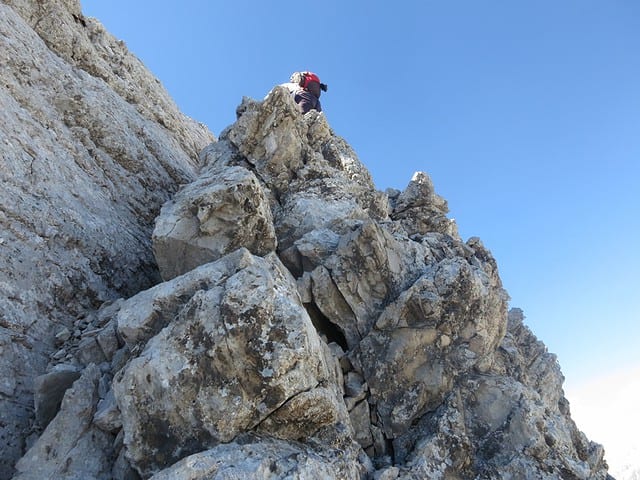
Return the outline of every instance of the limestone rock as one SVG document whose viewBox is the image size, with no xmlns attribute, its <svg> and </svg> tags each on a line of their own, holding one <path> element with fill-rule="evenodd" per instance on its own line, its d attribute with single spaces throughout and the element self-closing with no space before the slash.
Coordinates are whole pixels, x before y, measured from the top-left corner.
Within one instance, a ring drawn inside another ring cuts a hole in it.
<svg viewBox="0 0 640 480">
<path fill-rule="evenodd" d="M 54 370 L 46 374 L 36 377 L 34 381 L 34 399 L 36 422 L 42 428 L 46 427 L 51 420 L 56 416 L 65 393 L 70 386 L 79 378 L 81 373 L 73 365 L 61 365 Z"/>
<path fill-rule="evenodd" d="M 388 203 L 385 195 L 375 190 L 371 176 L 345 141 L 332 132 L 324 116 L 315 112 L 301 116 L 288 91 L 282 87 L 275 87 L 262 103 L 246 98 L 237 110 L 239 116 L 237 122 L 222 133 L 219 140 L 220 145 L 205 151 L 201 160 L 211 168 L 217 169 L 233 165 L 245 166 L 255 171 L 257 177 L 262 180 L 276 202 L 275 222 L 280 250 L 285 250 L 291 246 L 292 241 L 309 231 L 351 218 L 367 219 L 369 215 L 377 219 L 388 218 Z"/>
<path fill-rule="evenodd" d="M 78 0 L 8 0 L 0 3 L 0 139 L 0 327 L 0 478 L 10 478 L 15 462 L 21 455 L 33 405 L 33 378 L 44 373 L 50 355 L 57 350 L 63 362 L 69 351 L 55 347 L 55 334 L 71 328 L 75 319 L 110 299 L 130 295 L 159 281 L 150 241 L 153 221 L 161 206 L 180 185 L 193 179 L 198 166 L 197 152 L 214 139 L 207 129 L 181 114 L 162 86 L 130 52 L 95 20 L 83 17 Z"/>
<path fill-rule="evenodd" d="M 184 300 L 193 297 L 199 290 L 209 290 L 223 283 L 229 278 L 252 263 L 254 259 L 246 249 L 240 249 L 215 262 L 206 264 L 183 275 L 144 291 L 123 302 L 116 315 L 117 329 L 118 333 L 126 343 L 132 349 L 144 344 L 172 322 L 184 306 Z"/>
<path fill-rule="evenodd" d="M 374 329 L 362 341 L 354 352 L 354 357 L 364 373 L 385 432 L 391 438 L 405 431 L 419 415 L 436 408 L 451 389 L 457 376 L 465 374 L 474 368 L 482 368 L 483 361 L 490 361 L 491 355 L 503 337 L 506 329 L 506 300 L 497 276 L 489 277 L 482 269 L 474 269 L 466 260 L 458 258 L 441 261 L 425 271 L 423 275 L 379 316 Z"/>
<path fill-rule="evenodd" d="M 118 431 L 122 426 L 122 418 L 116 402 L 114 394 L 112 389 L 110 389 L 105 396 L 98 402 L 93 419 L 94 424 L 103 431 L 112 433 Z"/>
<path fill-rule="evenodd" d="M 195 282 L 190 294 L 177 297 L 180 305 L 166 305 L 167 312 L 176 312 L 163 330 L 147 342 L 145 350 L 120 373 L 114 382 L 114 392 L 121 412 L 128 458 L 141 473 L 149 474 L 186 456 L 234 439 L 240 433 L 257 427 L 278 437 L 293 439 L 310 436 L 320 429 L 346 419 L 346 410 L 334 388 L 323 388 L 321 384 L 335 385 L 336 381 L 325 357 L 325 352 L 309 318 L 298 299 L 295 283 L 276 257 L 269 255 L 264 259 L 252 256 L 245 250 L 242 255 L 233 255 L 235 273 L 208 277 L 218 280 L 209 284 L 199 283 L 199 270 L 181 280 Z M 210 271 L 218 266 L 214 263 L 202 267 Z"/>
<path fill-rule="evenodd" d="M 266 478 L 277 480 L 283 480 L 293 478 L 301 480 L 312 480 L 351 479 L 364 478 L 366 472 L 356 457 L 351 456 L 348 452 L 341 452 L 333 450 L 315 450 L 302 444 L 252 436 L 241 436 L 236 441 L 187 457 L 169 468 L 154 475 L 150 480 L 192 480 L 227 479 L 260 480 Z"/>
<path fill-rule="evenodd" d="M 317 387 L 310 391 L 304 391 L 291 397 L 280 407 L 263 420 L 256 430 L 282 439 L 291 440 L 307 439 L 312 437 L 322 428 L 340 423 L 348 425 L 345 407 L 340 396 L 336 395 L 335 389 Z"/>
<path fill-rule="evenodd" d="M 113 479 L 124 480 L 140 480 L 140 476 L 138 474 L 131 466 L 126 458 L 124 449 L 122 449 L 114 463 L 112 470 L 112 475 Z"/>
<path fill-rule="evenodd" d="M 378 471 L 374 475 L 373 480 L 394 480 L 398 478 L 399 471 L 399 467 L 387 467 L 383 469 Z"/>
<path fill-rule="evenodd" d="M 413 243 L 401 243 L 386 228 L 370 220 L 354 224 L 352 229 L 342 235 L 335 252 L 323 262 L 323 266 L 331 272 L 330 280 L 335 286 L 335 291 L 329 284 L 329 280 L 321 281 L 322 277 L 312 272 L 314 283 L 315 298 L 319 308 L 344 334 L 350 348 L 355 347 L 359 341 L 367 335 L 388 302 L 410 285 L 419 275 L 420 269 L 425 267 L 424 261 L 425 253 L 420 251 L 420 246 Z M 334 316 L 330 305 L 340 306 L 344 302 L 348 306 L 340 309 L 348 313 Z M 334 294 L 327 303 L 322 297 L 333 290 Z"/>
<path fill-rule="evenodd" d="M 499 278 L 496 260 L 477 238 L 462 241 L 427 173 L 417 172 L 404 191 L 377 192 L 364 165 L 317 111 L 301 116 L 286 87 L 276 87 L 262 100 L 243 99 L 234 122 L 215 143 L 205 128 L 184 117 L 145 68 L 93 20 L 84 17 L 76 0 L 11 0 L 0 3 L 1 92 L 0 283 L 0 478 L 10 478 L 17 467 L 16 479 L 45 478 L 167 478 L 486 479 L 543 478 L 608 479 L 603 447 L 589 441 L 572 422 L 557 361 L 524 325 L 522 311 L 507 312 L 508 297 Z M 35 376 L 39 378 L 38 418 L 46 429 L 27 438 Z M 61 362 L 83 374 L 66 390 L 75 373 L 58 374 Z M 48 386 L 55 377 L 64 380 L 58 393 Z"/>
<path fill-rule="evenodd" d="M 83 15 L 80 0 L 51 0 L 44 3 L 30 0 L 8 0 L 3 3 L 11 6 L 29 25 L 45 43 L 49 49 L 70 65 L 104 81 L 115 93 L 136 108 L 140 115 L 161 126 L 179 143 L 181 149 L 194 159 L 202 148 L 213 137 L 205 126 L 196 122 L 183 114 L 155 76 L 128 49 L 124 42 L 117 39 L 107 32 L 98 20 Z"/>
<path fill-rule="evenodd" d="M 114 321 L 110 321 L 103 327 L 100 330 L 96 335 L 96 340 L 102 351 L 104 357 L 107 361 L 111 361 L 119 348 L 120 344 L 117 334 L 115 322 Z"/>
<path fill-rule="evenodd" d="M 304 446 L 339 445 L 358 461 L 358 478 L 370 470 L 362 450 L 379 469 L 374 478 L 516 478 L 536 472 L 543 476 L 570 472 L 578 478 L 607 478 L 601 449 L 576 432 L 562 401 L 561 378 L 553 360 L 512 313 L 507 332 L 507 295 L 502 287 L 495 260 L 477 238 L 463 243 L 446 216 L 446 202 L 436 195 L 426 174 L 417 174 L 404 192 L 393 195 L 391 216 L 377 203 L 365 176 L 337 161 L 336 140 L 321 115 L 294 116 L 291 99 L 276 88 L 261 102 L 247 100 L 238 108 L 239 120 L 202 154 L 207 166 L 203 178 L 223 178 L 240 167 L 254 172 L 272 211 L 279 256 L 292 275 L 280 288 L 284 296 L 293 300 L 304 318 L 301 301 L 321 339 L 336 346 L 332 349 L 303 346 L 303 358 L 322 358 L 321 381 L 314 366 L 304 376 L 319 382 L 312 390 L 307 383 L 274 408 L 247 393 L 247 385 L 264 394 L 274 385 L 271 377 L 257 381 L 274 355 L 263 352 L 239 363 L 253 366 L 240 373 L 214 347 L 224 341 L 237 359 L 247 355 L 239 346 L 270 331 L 243 335 L 242 322 L 206 342 L 196 341 L 204 327 L 195 328 L 192 319 L 218 319 L 225 325 L 235 325 L 224 316 L 228 283 L 257 262 L 238 251 L 137 296 L 139 304 L 127 303 L 118 316 L 120 333 L 133 346 L 147 342 L 145 351 L 127 367 L 116 383 L 116 395 L 123 411 L 128 456 L 142 473 L 148 474 L 167 464 L 164 454 L 173 459 L 213 446 L 206 454 L 191 456 L 177 464 L 171 475 L 186 474 L 193 465 L 206 466 L 208 476 L 227 461 L 224 448 L 253 428 L 265 436 L 287 441 L 302 439 Z M 266 318 L 271 328 L 279 323 L 269 309 L 280 303 L 262 292 L 279 291 L 273 284 L 263 290 L 262 283 L 247 279 L 233 288 L 251 306 L 254 327 Z M 213 351 L 216 376 L 192 374 L 194 352 Z M 264 455 L 247 452 L 232 461 L 238 469 L 258 469 Z M 244 400 L 232 405 L 220 392 L 232 398 L 237 387 L 226 371 L 246 387 L 234 395 Z M 243 254 L 246 260 L 242 268 L 228 267 L 230 259 Z M 180 385 L 181 396 L 196 401 L 186 405 L 167 386 Z M 203 390 L 217 413 L 208 411 L 198 396 Z M 317 338 L 308 324 L 292 330 Z M 161 451 L 165 443 L 184 450 Z M 172 305 L 175 299 L 186 302 L 182 309 Z M 195 290 L 190 284 L 205 285 L 205 292 Z M 163 430 L 151 419 L 164 418 Z M 260 438 L 261 448 L 273 441 Z M 165 432 L 161 443 L 154 432 Z"/>
<path fill-rule="evenodd" d="M 448 210 L 447 202 L 443 198 L 436 194 L 432 181 L 424 172 L 416 172 L 405 190 L 393 199 L 393 210 L 390 216 L 402 225 L 410 237 L 417 234 L 422 235 L 431 232 L 437 232 L 449 235 L 453 237 L 458 237 L 457 228 L 454 222 L 446 217 Z"/>
<path fill-rule="evenodd" d="M 259 255 L 264 255 L 275 250 L 277 243 L 270 206 L 267 198 L 254 174 L 242 167 L 232 167 L 219 172 L 201 177 L 181 191 L 169 202 L 163 206 L 161 213 L 157 220 L 153 235 L 153 250 L 163 278 L 167 280 L 187 272 L 198 266 L 220 258 L 242 246 Z"/>
<path fill-rule="evenodd" d="M 93 363 L 98 364 L 106 361 L 106 358 L 102 349 L 95 336 L 92 335 L 82 338 L 78 346 L 77 357 L 82 365 L 88 365 Z"/>
<path fill-rule="evenodd" d="M 91 365 L 65 394 L 60 411 L 34 445 L 16 465 L 18 473 L 13 479 L 18 480 L 37 480 L 45 478 L 70 479 L 82 478 L 109 479 L 111 468 L 110 460 L 113 437 L 91 426 L 97 397 L 97 386 L 100 375 L 99 369 L 95 365 Z"/>
<path fill-rule="evenodd" d="M 514 308 L 509 311 L 508 318 L 508 331 L 497 352 L 492 370 L 503 375 L 511 377 L 526 385 L 531 387 L 540 392 L 545 392 L 541 399 L 553 409 L 564 403 L 562 387 L 564 377 L 561 372 L 556 356 L 548 351 L 546 346 L 539 340 L 535 336 L 524 323 L 524 313 L 519 308 Z"/>
<path fill-rule="evenodd" d="M 208 168 L 220 171 L 238 165 L 253 170 L 265 189 L 273 194 L 271 201 L 280 257 L 294 276 L 314 325 L 328 342 L 336 342 L 346 353 L 340 360 L 345 376 L 345 404 L 350 412 L 351 438 L 359 442 L 379 468 L 378 478 L 517 478 L 537 472 L 554 477 L 568 471 L 577 478 L 607 478 L 601 450 L 581 437 L 567 418 L 561 392 L 561 378 L 551 355 L 514 319 L 507 332 L 507 295 L 502 287 L 495 260 L 478 239 L 462 242 L 452 221 L 446 219 L 447 203 L 435 193 L 427 174 L 417 173 L 405 191 L 391 194 L 389 210 L 373 207 L 376 197 L 363 177 L 354 176 L 360 181 L 343 182 L 349 175 L 335 159 L 339 157 L 315 145 L 335 145 L 321 115 L 296 116 L 291 112 L 288 98 L 277 87 L 261 102 L 245 100 L 238 110 L 239 118 L 204 155 Z"/>
<path fill-rule="evenodd" d="M 554 357 L 546 355 L 546 350 L 522 324 L 521 311 L 513 310 L 509 316 L 509 329 L 500 348 L 502 358 L 495 363 L 490 371 L 481 375 L 473 374 L 460 381 L 438 409 L 424 416 L 414 428 L 394 441 L 395 456 L 404 465 L 398 478 L 446 478 L 454 472 L 464 478 L 512 479 L 535 474 L 536 478 L 548 479 L 565 478 L 590 479 L 608 479 L 602 447 L 587 440 L 569 417 L 565 399 L 562 394 L 560 377 L 554 376 L 556 383 L 539 384 L 537 378 L 503 375 L 505 364 L 516 368 L 524 364 L 544 366 L 541 371 L 558 371 Z M 534 350 L 529 349 L 533 345 L 538 345 Z"/>
</svg>

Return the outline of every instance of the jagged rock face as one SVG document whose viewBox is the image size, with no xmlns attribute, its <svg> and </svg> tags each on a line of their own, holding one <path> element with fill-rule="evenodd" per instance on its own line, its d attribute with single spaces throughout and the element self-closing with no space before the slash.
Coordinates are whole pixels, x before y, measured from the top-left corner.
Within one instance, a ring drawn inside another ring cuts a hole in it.
<svg viewBox="0 0 640 480">
<path fill-rule="evenodd" d="M 405 464 L 400 470 L 398 478 L 448 478 L 450 474 L 457 478 L 508 479 L 526 478 L 555 479 L 560 478 L 583 479 L 608 479 L 602 447 L 587 440 L 583 433 L 578 430 L 569 415 L 568 404 L 562 393 L 562 377 L 556 360 L 523 324 L 522 311 L 515 309 L 509 312 L 508 330 L 495 355 L 493 363 L 487 372 L 470 374 L 462 378 L 440 406 L 423 417 L 411 431 L 395 440 L 394 447 L 397 458 Z"/>
<path fill-rule="evenodd" d="M 454 237 L 458 236 L 457 229 L 454 223 L 447 218 L 448 208 L 446 200 L 436 194 L 430 178 L 422 172 L 417 172 L 404 192 L 391 192 L 390 199 L 393 205 L 392 219 L 400 222 L 408 235 L 414 237 L 432 232 L 440 232 Z"/>
<path fill-rule="evenodd" d="M 507 331 L 506 295 L 499 279 L 496 263 L 478 239 L 461 242 L 454 223 L 445 218 L 446 204 L 435 192 L 428 176 L 416 173 L 406 190 L 386 197 L 374 190 L 371 180 L 352 150 L 332 132 L 321 114 L 299 115 L 286 90 L 276 88 L 261 102 L 245 99 L 238 110 L 238 121 L 201 155 L 206 166 L 199 181 L 186 188 L 164 207 L 154 233 L 154 245 L 173 240 L 175 228 L 164 228 L 165 223 L 189 222 L 191 245 L 212 242 L 202 266 L 124 302 L 117 317 L 119 333 L 133 352 L 143 349 L 116 377 L 113 390 L 121 413 L 127 458 L 144 477 L 187 455 L 185 459 L 153 478 L 211 478 L 229 473 L 256 479 L 267 464 L 280 473 L 283 452 L 295 447 L 300 478 L 363 478 L 370 474 L 382 478 L 607 478 L 602 448 L 587 441 L 571 421 L 561 387 L 562 378 L 554 356 L 523 326 L 520 312 L 512 312 Z M 188 248 L 155 248 L 159 264 L 196 265 L 199 253 Z M 270 210 L 276 238 L 243 228 L 243 220 Z M 231 215 L 198 215 L 207 191 L 219 193 Z M 251 209 L 243 209 L 248 197 L 228 178 L 246 178 L 263 190 L 253 196 Z M 307 339 L 294 345 L 272 333 L 281 328 Z M 297 362 L 284 367 L 275 359 L 295 349 Z M 249 265 L 263 273 L 231 283 Z M 225 313 L 228 294 L 234 298 L 234 311 L 251 312 L 249 316 Z M 278 313 L 280 294 L 293 309 L 287 314 Z M 340 458 L 327 457 L 325 448 L 342 450 Z M 255 255 L 232 249 L 243 244 Z M 300 466 L 313 462 L 315 475 Z M 243 435 L 253 431 L 261 435 L 247 440 Z M 298 376 L 292 391 L 288 375 Z"/>
<path fill-rule="evenodd" d="M 273 224 L 272 213 L 264 191 L 253 173 L 241 167 L 234 167 L 219 173 L 202 176 L 180 192 L 169 202 L 163 206 L 161 215 L 156 222 L 153 237 L 153 248 L 163 278 L 167 280 L 190 271 L 194 268 L 243 247 L 259 255 L 264 255 L 275 250 L 277 241 Z"/>
<path fill-rule="evenodd" d="M 197 152 L 214 139 L 207 129 L 182 115 L 163 89 L 136 58 L 94 20 L 83 18 L 78 1 L 5 1 L 0 4 L 0 105 L 0 175 L 3 179 L 0 194 L 0 478 L 9 478 L 15 462 L 22 454 L 32 411 L 33 377 L 43 373 L 55 345 L 54 335 L 66 328 L 73 333 L 73 322 L 92 312 L 106 300 L 128 296 L 159 281 L 150 243 L 153 221 L 161 206 L 181 183 L 190 182 L 197 169 Z"/>
<path fill-rule="evenodd" d="M 20 453 L 16 478 L 173 479 L 253 478 L 346 479 L 607 479 L 602 447 L 588 441 L 571 420 L 557 361 L 524 325 L 521 311 L 507 312 L 507 295 L 502 287 L 495 260 L 477 238 L 463 242 L 427 175 L 418 171 L 404 191 L 378 192 L 359 158 L 316 111 L 301 116 L 287 89 L 277 87 L 262 101 L 243 99 L 236 122 L 194 159 L 192 154 L 212 138 L 181 116 L 139 65 L 94 22 L 82 17 L 77 2 L 12 2 L 0 4 L 0 42 L 13 56 L 1 75 L 8 88 L 0 90 L 8 106 L 3 127 L 7 183 L 3 200 L 22 194 L 23 204 L 3 202 L 3 247 L 13 253 L 2 257 L 3 318 L 2 372 L 22 372 L 23 379 L 4 375 L 1 392 L 12 410 L 2 409 L 6 477 Z M 45 430 L 23 450 L 27 406 L 31 379 L 37 376 L 38 423 Z M 56 377 L 71 385 L 68 390 L 47 387 Z M 15 302 L 33 299 L 31 310 L 22 310 Z M 150 258 L 151 242 L 164 283 Z M 152 234 L 150 222 L 166 200 Z M 179 182 L 189 183 L 177 193 L 169 199 Z M 47 220 L 37 222 L 34 206 Z M 56 341 L 61 348 L 48 358 Z"/>
<path fill-rule="evenodd" d="M 196 157 L 202 148 L 211 141 L 212 135 L 205 127 L 182 114 L 156 77 L 151 74 L 138 58 L 131 54 L 124 43 L 111 36 L 97 20 L 83 15 L 79 0 L 52 0 L 45 2 L 29 0 L 2 0 L 8 5 L 32 28 L 49 49 L 69 65 L 86 72 L 94 78 L 103 80 L 115 94 L 125 101 L 151 123 L 147 127 L 162 127 L 170 133 L 169 138 L 155 138 L 142 130 L 139 134 L 149 143 L 148 150 L 164 149 L 164 141 L 175 141 L 180 145 L 180 149 L 192 159 Z M 167 162 L 165 169 L 181 171 L 182 166 Z M 103 148 L 110 143 L 115 147 L 119 142 L 114 138 L 99 146 Z M 171 149 L 166 153 L 167 157 L 182 155 Z M 77 112 L 71 111 L 68 116 L 75 119 Z M 60 89 L 57 94 L 64 97 L 65 91 Z M 114 115 L 112 119 L 120 119 L 120 115 Z M 121 128 L 124 122 L 117 121 Z"/>
<path fill-rule="evenodd" d="M 230 442 L 241 433 L 254 429 L 282 438 L 294 440 L 302 436 L 311 436 L 321 429 L 339 423 L 344 429 L 349 425 L 333 357 L 328 355 L 297 295 L 294 280 L 273 254 L 263 258 L 253 256 L 242 249 L 217 262 L 210 263 L 185 275 L 177 281 L 189 284 L 191 293 L 173 297 L 178 306 L 158 296 L 166 286 L 152 290 L 157 313 L 166 318 L 165 312 L 178 312 L 168 325 L 150 340 L 141 354 L 127 365 L 114 382 L 115 397 L 120 408 L 129 459 L 144 473 L 151 473 L 188 455 L 219 444 Z M 124 308 L 138 312 L 137 302 L 148 303 L 148 293 L 144 292 L 129 300 Z M 146 322 L 139 322 L 141 334 L 132 336 L 139 340 L 145 338 Z M 129 339 L 133 321 L 128 324 Z"/>
</svg>

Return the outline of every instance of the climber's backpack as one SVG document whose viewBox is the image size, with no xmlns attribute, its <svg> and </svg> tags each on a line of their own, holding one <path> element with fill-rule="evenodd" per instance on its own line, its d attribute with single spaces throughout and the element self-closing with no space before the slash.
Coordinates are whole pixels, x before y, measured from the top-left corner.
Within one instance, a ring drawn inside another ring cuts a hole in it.
<svg viewBox="0 0 640 480">
<path fill-rule="evenodd" d="M 314 81 L 318 83 L 323 91 L 327 91 L 327 85 L 320 83 L 319 77 L 315 73 L 309 72 L 296 72 L 291 75 L 290 82 L 298 85 L 302 88 L 306 88 L 310 81 Z"/>
</svg>

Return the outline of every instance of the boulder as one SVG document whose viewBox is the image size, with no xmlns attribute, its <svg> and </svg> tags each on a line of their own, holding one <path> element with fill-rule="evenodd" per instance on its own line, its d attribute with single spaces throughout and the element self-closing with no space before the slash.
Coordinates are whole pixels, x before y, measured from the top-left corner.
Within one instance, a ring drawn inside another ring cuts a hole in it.
<svg viewBox="0 0 640 480">
<path fill-rule="evenodd" d="M 253 256 L 245 250 L 200 268 L 172 282 L 194 285 L 184 289 L 182 295 L 173 297 L 177 304 L 156 302 L 156 316 L 166 319 L 168 324 L 147 342 L 144 351 L 117 375 L 113 385 L 116 400 L 121 412 L 128 459 L 144 476 L 163 468 L 188 455 L 231 441 L 245 431 L 256 429 L 280 438 L 295 440 L 312 436 L 320 429 L 340 423 L 348 426 L 347 413 L 337 389 L 336 366 L 328 361 L 327 354 L 298 296 L 294 280 L 273 254 L 263 258 Z M 209 272 L 224 270 L 233 265 L 226 275 L 208 275 L 208 283 L 200 281 L 203 269 Z M 129 304 L 125 308 L 135 311 L 144 310 L 146 302 L 139 307 Z"/>
<path fill-rule="evenodd" d="M 255 175 L 244 167 L 231 167 L 201 177 L 183 189 L 164 205 L 157 220 L 153 234 L 153 249 L 162 277 L 167 280 L 187 272 L 198 266 L 216 260 L 242 246 L 257 255 L 263 255 L 276 250 L 277 243 L 271 210 L 268 199 Z"/>
<path fill-rule="evenodd" d="M 55 416 L 58 412 L 63 398 L 68 388 L 80 377 L 81 373 L 75 366 L 71 365 L 59 364 L 55 369 L 50 372 L 35 378 L 34 383 L 34 393 L 35 419 L 38 426 L 44 429 Z"/>
<path fill-rule="evenodd" d="M 208 263 L 183 275 L 162 283 L 140 293 L 124 301 L 115 316 L 118 334 L 131 350 L 143 345 L 151 338 L 172 322 L 184 306 L 184 300 L 193 297 L 198 291 L 211 289 L 221 284 L 240 270 L 252 264 L 253 258 L 249 251 L 245 249 L 240 249 L 214 262 Z"/>
<path fill-rule="evenodd" d="M 266 478 L 274 480 L 282 480 L 294 478 L 300 480 L 330 480 L 339 478 L 348 479 L 364 478 L 366 470 L 358 459 L 348 452 L 343 452 L 332 450 L 315 450 L 303 444 L 244 434 L 235 441 L 190 456 L 152 476 L 150 480 L 207 480 L 216 478 L 252 480 L 260 480 Z"/>
<path fill-rule="evenodd" d="M 69 479 L 89 478 L 99 480 L 110 480 L 113 437 L 93 426 L 92 422 L 98 398 L 98 383 L 101 373 L 95 365 L 91 365 L 83 371 L 82 375 L 65 394 L 59 412 L 36 442 L 16 464 L 17 473 L 13 478 L 17 480 L 38 480 L 46 478 Z"/>
<path fill-rule="evenodd" d="M 428 270 L 381 313 L 372 331 L 362 340 L 354 351 L 353 358 L 363 372 L 385 432 L 391 438 L 406 431 L 419 416 L 436 408 L 452 388 L 456 378 L 469 372 L 474 368 L 481 369 L 487 363 L 506 332 L 506 298 L 498 278 L 487 276 L 483 270 L 474 268 L 465 260 L 458 257 L 441 261 Z"/>
</svg>

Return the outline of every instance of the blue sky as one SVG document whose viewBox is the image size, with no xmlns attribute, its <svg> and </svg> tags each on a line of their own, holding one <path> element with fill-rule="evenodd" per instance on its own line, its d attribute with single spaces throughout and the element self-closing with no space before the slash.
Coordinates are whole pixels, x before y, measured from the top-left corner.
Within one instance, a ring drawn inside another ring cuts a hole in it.
<svg viewBox="0 0 640 480">
<path fill-rule="evenodd" d="M 431 175 L 438 193 L 447 199 L 463 239 L 478 235 L 497 259 L 504 285 L 512 298 L 511 305 L 522 308 L 533 331 L 558 357 L 569 386 L 640 364 L 640 193 L 640 53 L 640 3 L 634 0 L 500 1 L 384 1 L 264 2 L 244 0 L 217 2 L 200 0 L 139 2 L 119 0 L 81 0 L 85 15 L 96 17 L 151 69 L 186 114 L 207 125 L 215 135 L 235 120 L 235 109 L 244 95 L 259 99 L 294 71 L 313 70 L 330 88 L 322 98 L 324 111 L 334 131 L 348 141 L 371 172 L 379 189 L 404 188 L 417 169 Z"/>
</svg>

